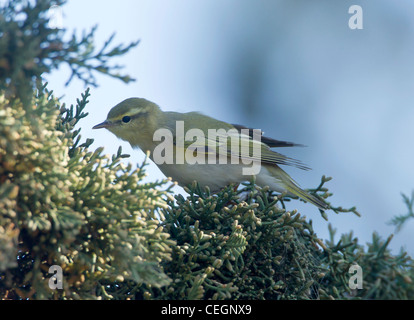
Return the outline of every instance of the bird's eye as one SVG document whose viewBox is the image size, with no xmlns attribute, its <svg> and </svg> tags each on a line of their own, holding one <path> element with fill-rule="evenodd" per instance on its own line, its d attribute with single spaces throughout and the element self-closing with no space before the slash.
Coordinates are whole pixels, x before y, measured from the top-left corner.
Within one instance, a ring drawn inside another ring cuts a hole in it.
<svg viewBox="0 0 414 320">
<path fill-rule="evenodd" d="M 125 116 L 122 118 L 122 122 L 125 123 L 126 123 L 130 122 L 131 118 L 130 116 Z"/>
</svg>

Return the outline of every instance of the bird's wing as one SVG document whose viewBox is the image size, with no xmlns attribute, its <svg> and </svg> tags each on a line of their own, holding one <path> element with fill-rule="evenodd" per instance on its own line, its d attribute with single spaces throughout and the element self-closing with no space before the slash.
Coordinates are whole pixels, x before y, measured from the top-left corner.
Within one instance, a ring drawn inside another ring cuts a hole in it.
<svg viewBox="0 0 414 320">
<path fill-rule="evenodd" d="M 285 165 L 294 166 L 301 169 L 308 170 L 309 168 L 298 160 L 290 158 L 271 149 L 272 146 L 288 146 L 295 145 L 289 142 L 280 141 L 269 138 L 263 138 L 261 130 L 255 131 L 250 129 L 249 135 L 239 131 L 235 134 L 229 134 L 230 146 L 230 151 L 228 148 L 227 151 L 232 156 L 237 156 L 243 159 L 249 159 L 255 161 L 260 161 L 264 164 L 277 165 Z M 231 139 L 239 139 L 240 151 L 238 154 L 231 150 Z M 271 140 L 270 145 L 266 142 Z"/>
<path fill-rule="evenodd" d="M 197 128 L 193 127 L 195 135 L 186 138 L 175 136 L 175 144 L 182 146 L 187 150 L 193 151 L 198 156 L 219 156 L 234 157 L 237 159 L 247 159 L 251 161 L 259 161 L 264 164 L 277 165 L 285 165 L 294 166 L 301 169 L 308 170 L 308 167 L 298 160 L 290 158 L 270 149 L 272 147 L 278 147 L 295 146 L 296 144 L 289 142 L 276 140 L 262 136 L 262 133 L 259 129 L 254 136 L 255 131 L 246 127 L 230 125 L 226 123 L 215 121 L 213 131 L 203 130 L 199 130 L 199 134 L 197 134 Z M 212 118 L 206 117 L 207 122 Z M 221 124 L 223 128 L 218 128 Z"/>
<path fill-rule="evenodd" d="M 279 140 L 264 136 L 264 132 L 260 131 L 261 137 L 261 141 L 271 148 L 276 147 L 288 147 L 299 146 L 303 146 L 305 145 L 298 144 L 291 142 Z M 234 124 L 231 125 L 240 133 L 242 132 L 246 133 L 247 132 L 250 137 L 253 138 L 253 135 L 254 129 L 246 127 L 242 125 Z"/>
</svg>

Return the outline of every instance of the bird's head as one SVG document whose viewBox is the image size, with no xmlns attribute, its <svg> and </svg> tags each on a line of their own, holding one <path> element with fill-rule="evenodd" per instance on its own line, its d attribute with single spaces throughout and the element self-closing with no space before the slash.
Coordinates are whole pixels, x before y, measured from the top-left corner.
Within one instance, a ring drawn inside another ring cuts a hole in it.
<svg viewBox="0 0 414 320">
<path fill-rule="evenodd" d="M 147 150 L 146 142 L 151 141 L 154 133 L 158 126 L 163 114 L 158 105 L 142 98 L 130 98 L 121 102 L 112 108 L 109 112 L 106 120 L 92 128 L 94 129 L 106 128 L 121 139 L 129 142 L 133 146 L 138 146 Z"/>
</svg>

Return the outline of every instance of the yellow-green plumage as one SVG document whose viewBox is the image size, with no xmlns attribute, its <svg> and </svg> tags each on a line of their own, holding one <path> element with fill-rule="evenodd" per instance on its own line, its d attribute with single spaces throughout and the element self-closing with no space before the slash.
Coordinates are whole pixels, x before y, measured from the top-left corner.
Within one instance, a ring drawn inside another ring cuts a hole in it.
<svg viewBox="0 0 414 320">
<path fill-rule="evenodd" d="M 293 146 L 297 144 L 265 137 L 259 134 L 260 140 L 253 139 L 253 131 L 243 126 L 229 124 L 201 114 L 197 112 L 182 113 L 172 112 L 164 112 L 154 103 L 142 98 L 131 98 L 123 101 L 111 109 L 105 121 L 93 128 L 106 128 L 119 138 L 128 141 L 132 147 L 138 147 L 145 151 L 150 151 L 151 158 L 161 142 L 154 139 L 154 134 L 159 129 L 168 129 L 172 134 L 172 142 L 174 156 L 190 151 L 200 157 L 206 159 L 205 163 L 199 163 L 189 164 L 187 160 L 182 163 L 162 164 L 156 162 L 161 171 L 184 187 L 195 180 L 201 185 L 208 186 L 214 192 L 231 183 L 237 183 L 249 180 L 251 177 L 245 175 L 243 169 L 249 166 L 240 160 L 248 160 L 252 163 L 260 164 L 260 172 L 255 175 L 257 186 L 268 186 L 273 190 L 280 192 L 287 192 L 313 204 L 323 210 L 327 208 L 325 202 L 301 189 L 298 185 L 279 165 L 289 165 L 304 169 L 309 169 L 299 161 L 292 159 L 272 150 L 273 147 L 284 147 Z M 190 132 L 191 129 L 201 130 L 201 138 L 188 141 L 184 135 L 179 135 L 177 123 L 183 124 L 184 133 Z M 212 154 L 218 157 L 227 157 L 229 162 L 222 164 L 217 161 L 211 164 L 207 160 Z M 213 129 L 219 133 L 213 140 L 209 135 L 209 129 Z M 232 148 L 234 141 L 238 141 L 240 149 Z M 239 160 L 237 164 L 229 161 L 233 157 Z M 257 155 L 254 150 L 260 150 Z"/>
</svg>

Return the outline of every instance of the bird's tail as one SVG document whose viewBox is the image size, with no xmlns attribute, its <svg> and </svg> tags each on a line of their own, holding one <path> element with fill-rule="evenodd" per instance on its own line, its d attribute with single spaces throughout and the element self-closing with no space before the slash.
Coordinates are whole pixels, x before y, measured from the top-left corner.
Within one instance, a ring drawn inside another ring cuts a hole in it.
<svg viewBox="0 0 414 320">
<path fill-rule="evenodd" d="M 284 171 L 278 167 L 272 167 L 271 172 L 276 176 L 280 183 L 288 193 L 296 196 L 307 202 L 308 202 L 318 207 L 319 209 L 324 210 L 328 209 L 328 205 L 320 198 L 316 196 L 310 194 L 304 190 L 300 188 L 300 186 Z"/>
</svg>

